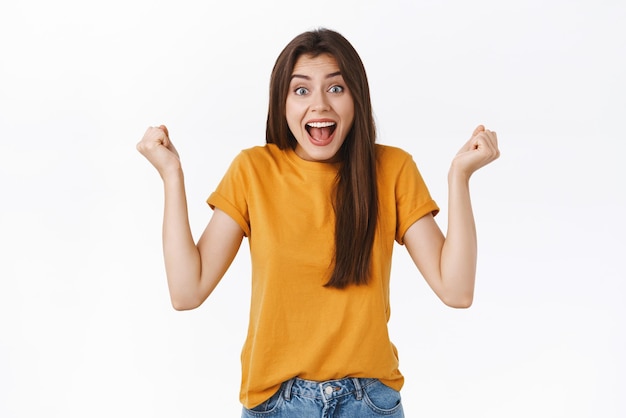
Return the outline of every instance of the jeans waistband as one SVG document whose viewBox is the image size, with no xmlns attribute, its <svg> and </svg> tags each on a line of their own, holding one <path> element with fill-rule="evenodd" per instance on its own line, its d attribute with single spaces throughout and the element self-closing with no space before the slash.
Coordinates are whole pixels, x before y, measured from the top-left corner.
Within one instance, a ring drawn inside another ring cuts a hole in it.
<svg viewBox="0 0 626 418">
<path fill-rule="evenodd" d="M 354 394 L 357 400 L 361 400 L 363 388 L 377 381 L 377 379 L 367 378 L 346 378 L 334 380 L 322 381 L 322 382 L 306 380 L 298 378 L 294 378 L 283 383 L 283 396 L 287 401 L 293 395 L 327 401 L 332 399 Z"/>
</svg>

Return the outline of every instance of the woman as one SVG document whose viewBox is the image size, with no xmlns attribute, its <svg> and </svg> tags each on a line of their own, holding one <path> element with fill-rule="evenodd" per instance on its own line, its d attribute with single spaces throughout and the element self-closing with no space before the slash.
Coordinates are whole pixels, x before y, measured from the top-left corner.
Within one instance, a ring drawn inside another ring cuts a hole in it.
<svg viewBox="0 0 626 418">
<path fill-rule="evenodd" d="M 236 158 L 208 202 L 215 211 L 197 245 L 193 240 L 188 219 L 183 174 L 177 153 L 164 126 L 148 128 L 137 149 L 157 168 L 165 184 L 163 239 L 166 272 L 173 307 L 180 310 L 197 308 L 209 296 L 234 259 L 244 236 L 248 238 L 252 262 L 252 294 L 249 330 L 242 354 L 242 383 L 240 397 L 244 406 L 243 416 L 305 417 L 314 416 L 344 417 L 403 416 L 399 391 L 403 384 L 397 353 L 388 336 L 389 304 L 389 280 L 394 240 L 405 245 L 421 274 L 445 305 L 462 308 L 472 305 L 476 264 L 476 236 L 468 185 L 471 173 L 499 157 L 496 134 L 480 125 L 455 157 L 449 171 L 449 209 L 447 238 L 432 218 L 438 211 L 410 155 L 397 148 L 375 144 L 375 132 L 366 73 L 358 54 L 343 35 L 324 29 L 300 34 L 286 46 L 276 61 L 271 77 L 266 146 L 245 150 Z"/>
</svg>

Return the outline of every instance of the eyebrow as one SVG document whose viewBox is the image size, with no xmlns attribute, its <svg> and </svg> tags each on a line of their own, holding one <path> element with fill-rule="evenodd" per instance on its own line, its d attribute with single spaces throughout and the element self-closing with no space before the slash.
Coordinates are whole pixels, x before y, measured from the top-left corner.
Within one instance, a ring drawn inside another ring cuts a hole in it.
<svg viewBox="0 0 626 418">
<path fill-rule="evenodd" d="M 293 74 L 290 79 L 299 78 L 307 80 L 311 80 L 311 77 L 306 75 L 297 74 Z M 341 71 L 337 71 L 329 74 L 324 77 L 327 79 L 332 78 L 337 76 L 341 76 Z"/>
</svg>

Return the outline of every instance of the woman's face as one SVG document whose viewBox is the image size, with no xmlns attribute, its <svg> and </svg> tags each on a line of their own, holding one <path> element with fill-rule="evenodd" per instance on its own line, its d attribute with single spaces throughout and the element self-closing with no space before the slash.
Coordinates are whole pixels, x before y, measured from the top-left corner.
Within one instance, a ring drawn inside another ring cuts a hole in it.
<svg viewBox="0 0 626 418">
<path fill-rule="evenodd" d="M 308 161 L 331 162 L 336 161 L 336 156 L 352 126 L 354 117 L 354 104 L 351 94 L 344 81 L 336 61 L 332 55 L 322 54 L 314 58 L 309 55 L 303 55 L 297 60 L 292 73 L 289 91 L 286 102 L 286 117 L 288 125 L 297 142 L 295 152 L 301 158 Z"/>
</svg>

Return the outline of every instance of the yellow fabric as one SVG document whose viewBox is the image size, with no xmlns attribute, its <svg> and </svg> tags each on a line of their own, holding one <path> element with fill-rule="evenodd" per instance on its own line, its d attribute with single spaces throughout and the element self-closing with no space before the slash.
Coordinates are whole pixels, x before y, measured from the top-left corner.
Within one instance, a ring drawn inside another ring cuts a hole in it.
<svg viewBox="0 0 626 418">
<path fill-rule="evenodd" d="M 438 211 L 410 155 L 400 149 L 381 145 L 376 146 L 380 210 L 378 228 L 373 251 L 371 282 L 366 286 L 351 286 L 343 290 L 323 287 L 329 276 L 334 248 L 334 214 L 331 201 L 331 195 L 338 165 L 301 160 L 292 150 L 283 151 L 271 144 L 242 151 L 236 158 L 208 202 L 212 208 L 218 207 L 229 215 L 241 226 L 249 240 L 252 270 L 252 292 L 249 329 L 242 353 L 242 381 L 240 399 L 245 407 L 252 408 L 270 397 L 284 381 L 296 376 L 304 379 L 320 381 L 348 377 L 378 378 L 393 389 L 400 390 L 404 380 L 398 368 L 398 357 L 396 349 L 389 339 L 387 324 L 390 316 L 389 295 L 389 280 L 394 240 L 402 244 L 402 237 L 410 225 L 424 215 Z"/>
</svg>

